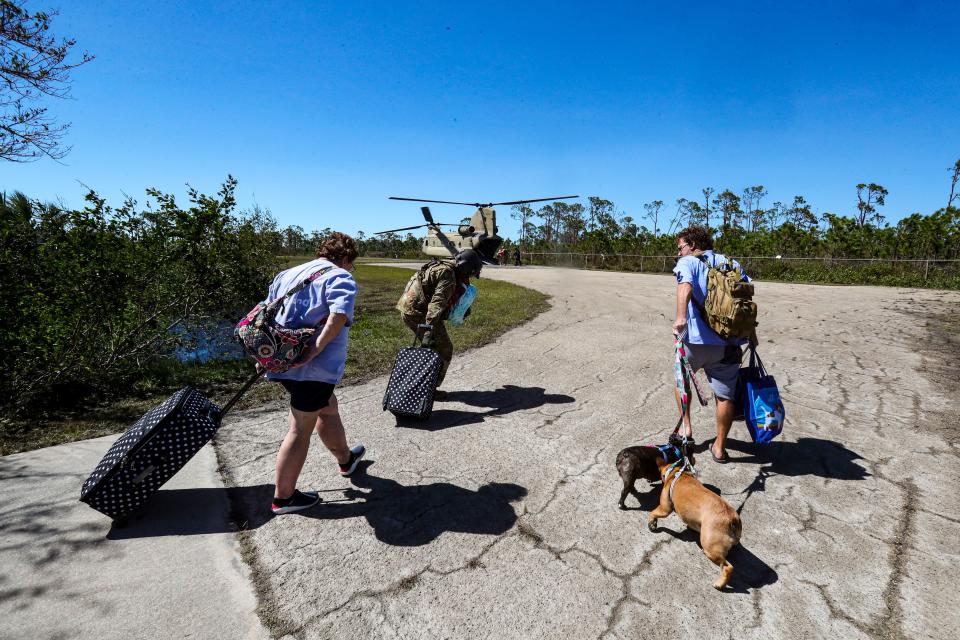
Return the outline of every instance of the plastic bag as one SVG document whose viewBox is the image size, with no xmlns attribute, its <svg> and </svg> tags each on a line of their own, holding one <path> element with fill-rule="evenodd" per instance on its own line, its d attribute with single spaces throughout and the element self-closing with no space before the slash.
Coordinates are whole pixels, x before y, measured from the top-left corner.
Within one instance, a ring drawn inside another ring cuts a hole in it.
<svg viewBox="0 0 960 640">
<path fill-rule="evenodd" d="M 465 318 L 477 294 L 477 288 L 472 284 L 466 286 L 464 292 L 452 309 L 448 317 L 448 321 L 455 326 L 459 326 L 464 324 Z"/>
</svg>

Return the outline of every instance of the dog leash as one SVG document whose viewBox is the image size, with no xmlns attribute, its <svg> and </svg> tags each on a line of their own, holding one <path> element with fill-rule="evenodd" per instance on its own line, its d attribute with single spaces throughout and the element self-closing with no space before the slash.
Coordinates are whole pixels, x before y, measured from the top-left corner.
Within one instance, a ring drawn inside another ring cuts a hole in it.
<svg viewBox="0 0 960 640">
<path fill-rule="evenodd" d="M 681 413 L 674 431 L 678 433 L 683 424 L 683 419 L 687 412 L 690 404 L 690 397 L 689 390 L 691 385 L 696 392 L 701 406 L 706 406 L 708 402 L 698 382 L 687 357 L 686 349 L 683 339 L 688 335 L 685 328 L 681 333 L 676 336 L 674 369 L 678 392 L 681 400 Z"/>
</svg>

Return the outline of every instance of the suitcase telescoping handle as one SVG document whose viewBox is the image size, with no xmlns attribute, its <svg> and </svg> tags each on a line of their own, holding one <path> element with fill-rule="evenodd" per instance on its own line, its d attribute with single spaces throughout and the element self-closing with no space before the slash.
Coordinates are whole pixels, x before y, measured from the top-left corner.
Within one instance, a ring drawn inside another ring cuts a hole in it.
<svg viewBox="0 0 960 640">
<path fill-rule="evenodd" d="M 224 406 L 214 417 L 218 425 L 226 414 L 232 407 L 243 395 L 263 374 L 263 370 L 258 364 L 255 373 L 245 382 L 243 386 Z"/>
<path fill-rule="evenodd" d="M 413 347 L 421 346 L 423 338 L 427 332 L 433 331 L 433 326 L 429 324 L 425 323 L 417 324 L 417 329 L 414 336 L 413 343 Z"/>
</svg>

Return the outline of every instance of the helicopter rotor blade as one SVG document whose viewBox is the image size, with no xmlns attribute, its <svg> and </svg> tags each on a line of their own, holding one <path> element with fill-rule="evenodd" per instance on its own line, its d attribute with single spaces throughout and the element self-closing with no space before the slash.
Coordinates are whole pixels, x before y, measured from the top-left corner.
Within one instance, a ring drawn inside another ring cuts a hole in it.
<svg viewBox="0 0 960 640">
<path fill-rule="evenodd" d="M 388 199 L 394 200 L 407 201 L 418 202 L 435 203 L 450 204 L 470 206 L 479 206 L 479 203 L 469 203 L 461 202 L 443 201 L 435 200 L 419 199 L 400 197 L 389 197 Z"/>
<path fill-rule="evenodd" d="M 575 195 L 571 196 L 565 196 L 548 198 L 544 198 L 523 200 L 504 202 L 492 203 L 486 206 L 507 205 L 515 205 L 538 202 L 545 201 L 552 201 L 566 199 L 577 198 L 580 196 Z"/>
<path fill-rule="evenodd" d="M 396 232 L 434 226 L 444 226 L 455 227 L 460 225 L 453 223 L 432 223 L 430 224 L 425 224 L 395 229 L 378 232 L 375 232 L 374 235 L 378 235 Z"/>
<path fill-rule="evenodd" d="M 419 225 L 388 230 L 379 232 L 375 232 L 375 235 L 387 234 L 396 232 L 401 231 L 416 229 L 431 226 L 428 224 L 422 224 L 424 225 Z"/>
<path fill-rule="evenodd" d="M 513 201 L 484 203 L 476 202 L 469 203 L 465 202 L 446 201 L 396 197 L 391 196 L 387 199 L 403 201 L 448 204 L 470 206 L 479 208 L 486 207 L 491 207 L 499 205 L 515 205 L 539 202 L 578 198 L 578 194 L 577 195 L 565 196 L 546 198 L 530 199 Z"/>
</svg>

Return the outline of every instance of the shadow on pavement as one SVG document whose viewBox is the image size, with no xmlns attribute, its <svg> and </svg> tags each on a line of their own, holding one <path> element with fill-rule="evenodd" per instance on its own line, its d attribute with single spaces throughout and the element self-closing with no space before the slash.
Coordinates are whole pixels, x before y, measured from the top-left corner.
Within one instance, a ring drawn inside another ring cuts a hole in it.
<svg viewBox="0 0 960 640">
<path fill-rule="evenodd" d="M 513 385 L 505 385 L 498 389 L 490 391 L 454 391 L 444 394 L 442 402 L 457 402 L 476 407 L 490 407 L 485 411 L 468 411 L 448 409 L 436 409 L 427 421 L 419 421 L 408 419 L 398 419 L 397 425 L 401 427 L 431 431 L 436 431 L 452 427 L 481 423 L 488 416 L 504 415 L 512 412 L 530 409 L 549 404 L 560 404 L 576 402 L 574 397 L 562 394 L 546 394 L 543 387 L 521 387 Z"/>
<path fill-rule="evenodd" d="M 763 470 L 769 475 L 782 475 L 791 476 L 814 475 L 825 478 L 840 480 L 862 480 L 870 476 L 866 469 L 854 461 L 864 459 L 860 455 L 837 442 L 818 438 L 801 437 L 797 442 L 775 441 L 771 444 L 761 445 L 730 439 L 726 443 L 726 448 L 749 455 L 735 457 L 731 456 L 731 462 L 738 464 L 764 464 Z"/>
<path fill-rule="evenodd" d="M 524 497 L 528 491 L 519 485 L 507 483 L 487 483 L 475 491 L 446 482 L 407 486 L 390 479 L 370 475 L 366 472 L 372 463 L 364 460 L 351 480 L 353 487 L 321 491 L 322 503 L 310 509 L 283 517 L 306 517 L 320 520 L 359 517 L 365 517 L 380 541 L 395 546 L 419 546 L 433 541 L 444 531 L 480 534 L 499 535 L 513 527 L 518 517 L 511 503 Z M 248 487 L 160 490 L 147 504 L 143 515 L 132 519 L 126 526 L 109 530 L 107 539 L 119 539 L 176 535 L 196 535 L 256 529 L 275 517 L 268 509 L 273 495 L 273 484 L 264 484 Z M 230 499 L 231 519 L 211 513 L 211 507 L 226 496 Z"/>
<path fill-rule="evenodd" d="M 647 512 L 651 511 L 657 506 L 659 502 L 662 483 L 658 482 L 649 486 L 649 489 L 645 492 L 634 491 L 629 494 L 625 502 L 625 506 L 623 510 L 627 511 L 631 510 L 635 510 Z M 639 506 L 631 506 L 632 503 L 631 496 L 639 502 Z M 637 484 L 643 484 L 639 480 Z"/>
<path fill-rule="evenodd" d="M 524 497 L 527 493 L 526 488 L 510 483 L 487 483 L 474 491 L 446 482 L 407 486 L 390 479 L 367 474 L 368 462 L 361 473 L 351 478 L 354 488 L 347 490 L 346 495 L 363 501 L 350 504 L 334 504 L 322 509 L 314 509 L 304 513 L 305 516 L 321 519 L 363 516 L 374 530 L 376 538 L 382 542 L 396 546 L 418 546 L 430 543 L 445 531 L 499 536 L 514 526 L 518 517 L 511 503 Z"/>
<path fill-rule="evenodd" d="M 126 525 L 112 527 L 106 537 L 111 540 L 176 535 L 199 535 L 215 533 L 227 533 L 246 528 L 257 528 L 244 526 L 244 521 L 236 518 L 236 513 L 230 518 L 225 517 L 228 508 L 235 509 L 236 505 L 244 505 L 251 509 L 257 509 L 264 512 L 266 517 L 260 518 L 256 527 L 260 526 L 272 517 L 270 510 L 274 487 L 271 483 L 257 486 L 224 488 L 212 487 L 205 488 L 161 489 L 149 499 L 140 511 L 129 518 Z"/>
<path fill-rule="evenodd" d="M 736 593 L 746 593 L 751 588 L 756 589 L 776 583 L 779 576 L 775 570 L 741 544 L 739 544 L 730 551 L 729 560 L 734 566 L 734 571 L 726 588 Z"/>
<path fill-rule="evenodd" d="M 734 567 L 730 580 L 723 592 L 744 593 L 749 593 L 749 589 L 756 589 L 773 584 L 778 581 L 778 573 L 771 567 L 741 544 L 738 544 L 730 550 L 728 560 Z M 656 533 L 665 533 L 680 541 L 696 544 L 700 550 L 699 533 L 687 527 L 679 532 L 666 528 L 661 525 Z M 715 566 L 702 556 L 711 567 Z"/>
<path fill-rule="evenodd" d="M 727 449 L 750 454 L 746 456 L 731 457 L 731 462 L 738 464 L 760 464 L 755 477 L 741 493 L 746 495 L 736 510 L 741 514 L 745 506 L 754 493 L 764 492 L 767 479 L 778 475 L 791 477 L 811 475 L 838 480 L 863 480 L 870 476 L 866 469 L 854 461 L 864 459 L 857 453 L 834 441 L 816 438 L 802 437 L 797 442 L 779 441 L 765 445 L 759 445 L 728 439 L 726 445 Z"/>
</svg>

